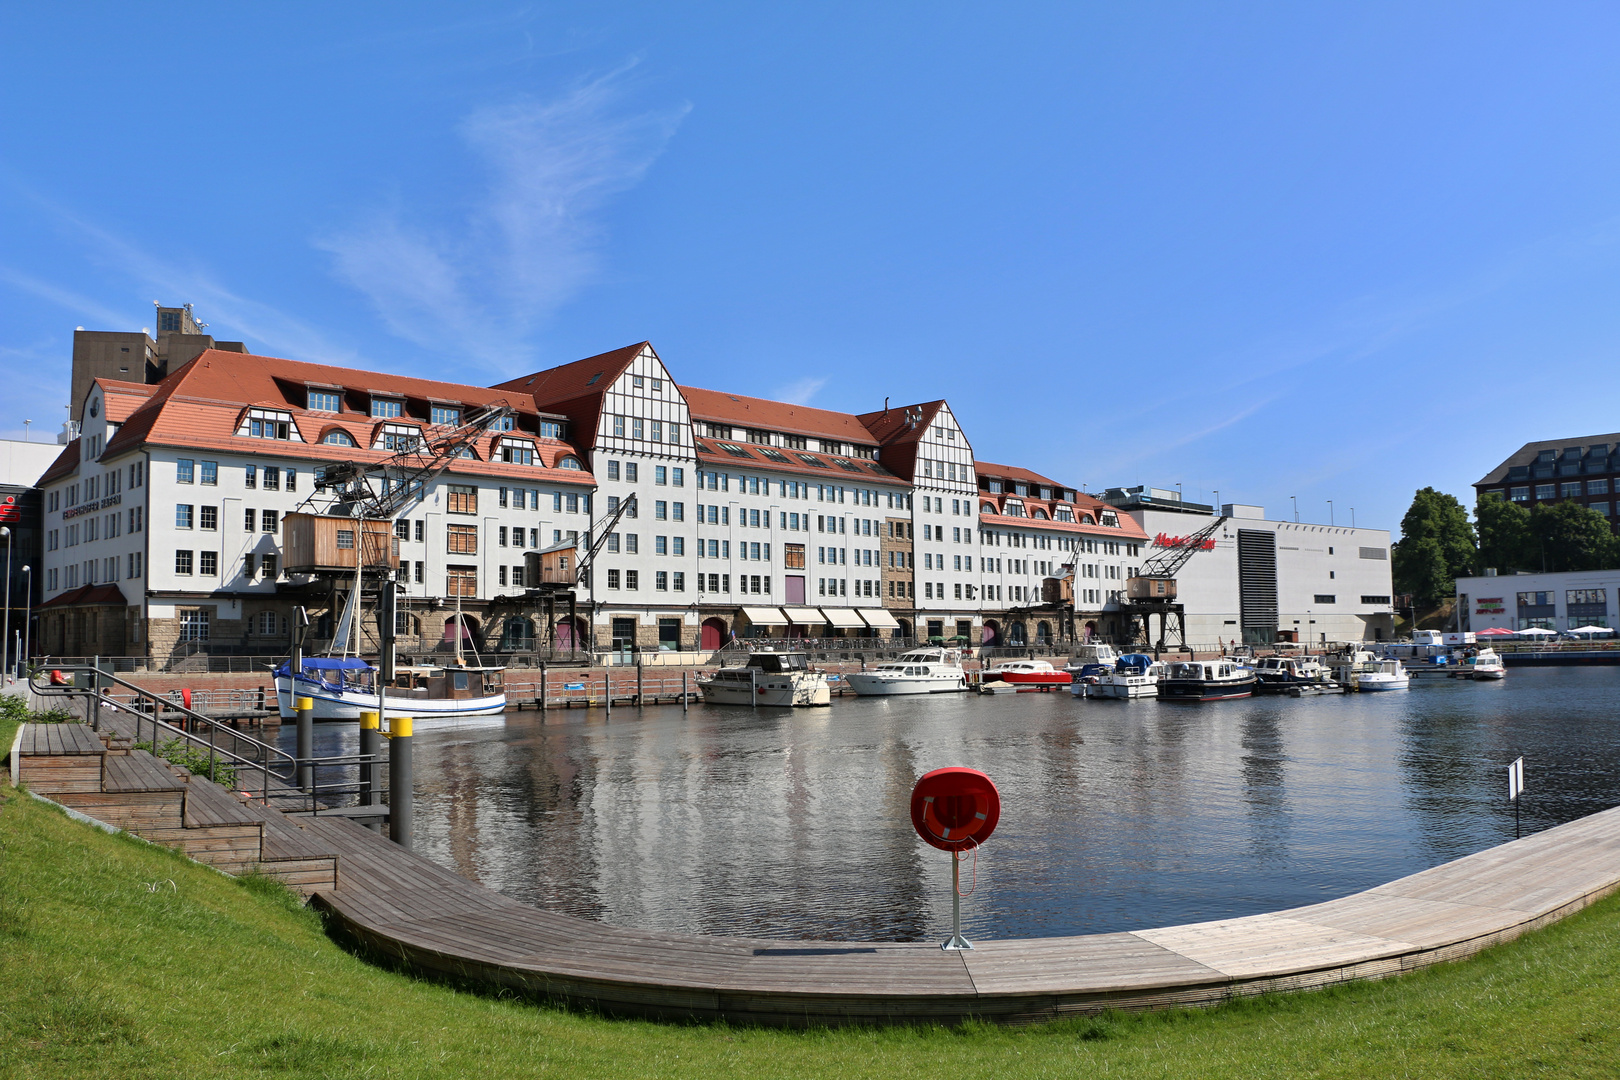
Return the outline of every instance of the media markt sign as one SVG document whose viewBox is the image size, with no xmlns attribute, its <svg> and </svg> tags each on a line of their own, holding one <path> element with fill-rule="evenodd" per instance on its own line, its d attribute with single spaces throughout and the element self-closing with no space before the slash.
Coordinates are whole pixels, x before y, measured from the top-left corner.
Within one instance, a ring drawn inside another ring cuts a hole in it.
<svg viewBox="0 0 1620 1080">
<path fill-rule="evenodd" d="M 1476 609 L 1475 614 L 1484 615 L 1505 614 L 1504 598 L 1479 598 L 1476 603 Z"/>
<path fill-rule="evenodd" d="M 1164 548 L 1183 548 L 1193 544 L 1193 538 L 1189 536 L 1172 536 L 1161 532 L 1155 536 L 1153 543 L 1155 547 Z M 1217 542 L 1211 538 L 1207 538 L 1197 543 L 1197 550 L 1214 550 Z"/>
</svg>

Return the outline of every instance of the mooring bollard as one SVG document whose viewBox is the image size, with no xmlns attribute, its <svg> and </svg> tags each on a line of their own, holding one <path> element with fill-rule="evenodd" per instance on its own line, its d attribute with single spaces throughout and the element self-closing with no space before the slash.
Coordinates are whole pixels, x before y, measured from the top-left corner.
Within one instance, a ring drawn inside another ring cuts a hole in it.
<svg viewBox="0 0 1620 1080">
<path fill-rule="evenodd" d="M 389 717 L 389 806 L 390 837 L 393 842 L 408 850 L 412 847 L 413 807 L 412 736 L 412 717 Z"/>
<path fill-rule="evenodd" d="M 381 754 L 381 735 L 378 711 L 363 710 L 359 714 L 359 753 L 363 756 L 371 755 L 373 761 L 360 763 L 361 804 L 369 807 L 378 803 L 378 766 L 375 758 Z"/>
<path fill-rule="evenodd" d="M 294 702 L 296 715 L 296 738 L 297 782 L 300 789 L 306 792 L 312 792 L 314 785 L 314 767 L 311 761 L 313 754 L 312 744 L 313 738 L 313 699 L 308 697 L 297 697 Z"/>
<path fill-rule="evenodd" d="M 540 711 L 545 712 L 547 708 L 546 700 L 547 688 L 547 672 L 545 663 L 543 661 L 540 665 L 539 700 L 538 705 Z"/>
</svg>

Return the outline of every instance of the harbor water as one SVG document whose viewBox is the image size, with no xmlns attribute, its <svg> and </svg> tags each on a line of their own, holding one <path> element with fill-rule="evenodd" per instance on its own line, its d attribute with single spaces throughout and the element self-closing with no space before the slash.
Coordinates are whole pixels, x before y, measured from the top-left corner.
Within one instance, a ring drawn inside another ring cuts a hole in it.
<svg viewBox="0 0 1620 1080">
<path fill-rule="evenodd" d="M 921 843 L 909 822 L 909 792 L 917 777 L 938 766 L 965 765 L 986 771 L 1000 788 L 1004 808 L 995 836 L 962 866 L 964 929 L 970 938 L 1038 937 L 1116 931 L 1253 914 L 1337 898 L 1514 838 L 1515 813 L 1507 797 L 1506 766 L 1525 756 L 1522 828 L 1528 834 L 1620 803 L 1620 668 L 1514 668 L 1502 683 L 1426 680 L 1403 692 L 1186 704 L 1075 699 L 1066 693 L 842 699 L 829 708 L 785 710 L 672 706 L 512 713 L 481 720 L 419 722 L 415 728 L 416 850 L 515 899 L 549 910 L 629 926 L 732 936 L 899 941 L 943 939 L 950 923 L 950 857 Z M 353 724 L 323 724 L 317 731 L 318 753 L 352 752 L 358 739 Z"/>
</svg>

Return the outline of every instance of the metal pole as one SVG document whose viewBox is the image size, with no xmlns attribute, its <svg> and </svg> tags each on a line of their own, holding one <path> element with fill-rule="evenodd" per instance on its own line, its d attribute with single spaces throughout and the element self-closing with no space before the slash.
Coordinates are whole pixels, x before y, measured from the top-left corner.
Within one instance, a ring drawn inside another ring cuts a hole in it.
<svg viewBox="0 0 1620 1080">
<path fill-rule="evenodd" d="M 960 852 L 951 851 L 952 868 L 953 929 L 951 938 L 941 946 L 943 950 L 950 951 L 970 950 L 974 947 L 961 934 L 960 915 L 959 862 Z"/>
<path fill-rule="evenodd" d="M 412 731 L 412 717 L 390 717 L 389 780 L 389 803 L 390 839 L 408 851 L 412 846 L 413 818 Z"/>
<path fill-rule="evenodd" d="M 547 670 L 545 661 L 539 664 L 540 670 L 539 697 L 539 707 L 542 712 L 545 712 L 547 708 L 546 700 L 547 690 Z"/>
<path fill-rule="evenodd" d="M 9 651 L 11 645 L 10 622 L 10 599 L 13 541 L 13 533 L 9 527 L 0 527 L 0 533 L 5 536 L 7 544 L 6 577 L 4 592 L 5 611 L 4 616 L 4 630 L 0 634 L 0 650 Z M 12 669 L 10 663 L 0 663 L 0 667 L 9 673 Z"/>
<path fill-rule="evenodd" d="M 682 674 L 682 680 L 681 701 L 683 708 L 683 714 L 689 711 L 688 697 L 688 672 L 683 669 Z"/>
<path fill-rule="evenodd" d="M 313 699 L 308 697 L 295 697 L 294 702 L 296 717 L 296 774 L 298 787 L 306 793 L 313 793 L 314 769 L 311 759 L 313 755 L 312 747 L 313 729 Z"/>
<path fill-rule="evenodd" d="M 751 679 L 751 708 L 757 708 L 757 700 L 758 692 L 757 683 L 758 669 L 754 668 L 749 668 Z"/>
<path fill-rule="evenodd" d="M 380 756 L 381 746 L 380 717 L 378 711 L 364 710 L 359 713 L 359 754 L 363 757 L 370 755 L 373 760 L 361 762 L 360 769 L 361 805 L 376 806 L 378 797 L 378 768 L 376 758 Z"/>
<path fill-rule="evenodd" d="M 644 670 L 642 658 L 638 652 L 637 659 L 637 678 L 636 703 L 638 707 L 644 705 L 644 681 L 643 683 Z"/>
<path fill-rule="evenodd" d="M 26 662 L 31 653 L 31 609 L 32 587 L 31 568 L 25 565 L 24 570 L 27 582 L 25 604 L 23 663 L 19 666 L 26 670 Z"/>
<path fill-rule="evenodd" d="M 607 719 L 611 719 L 612 700 L 611 691 L 611 656 L 607 664 L 604 668 L 604 699 L 607 712 Z"/>
</svg>

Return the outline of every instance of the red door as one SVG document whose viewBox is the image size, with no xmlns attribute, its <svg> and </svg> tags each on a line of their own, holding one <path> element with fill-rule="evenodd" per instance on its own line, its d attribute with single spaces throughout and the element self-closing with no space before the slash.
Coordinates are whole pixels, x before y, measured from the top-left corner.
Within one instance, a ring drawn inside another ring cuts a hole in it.
<svg viewBox="0 0 1620 1080">
<path fill-rule="evenodd" d="M 722 647 L 726 631 L 726 625 L 724 620 L 717 617 L 706 620 L 701 626 L 700 645 L 703 650 L 712 651 L 717 650 Z"/>
</svg>

